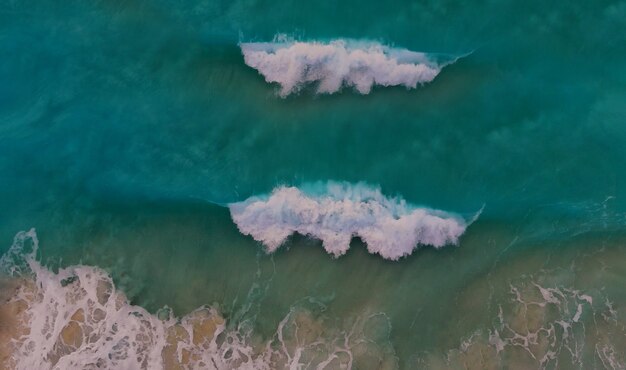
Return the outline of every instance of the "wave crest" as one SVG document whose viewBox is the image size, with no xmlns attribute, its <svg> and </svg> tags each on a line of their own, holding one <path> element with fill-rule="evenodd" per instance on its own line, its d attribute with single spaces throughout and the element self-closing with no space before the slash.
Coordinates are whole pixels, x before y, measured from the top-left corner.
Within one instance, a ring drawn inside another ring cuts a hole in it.
<svg viewBox="0 0 626 370">
<path fill-rule="evenodd" d="M 374 86 L 404 86 L 408 88 L 416 88 L 418 84 L 430 83 L 440 72 L 445 65 L 453 63 L 456 59 L 439 63 L 434 56 L 401 48 L 393 48 L 376 42 L 356 41 L 340 39 L 328 42 L 312 42 L 280 41 L 268 43 L 241 43 L 240 47 L 247 65 L 258 70 L 265 78 L 267 82 L 280 84 L 281 88 L 279 94 L 283 97 L 296 92 L 308 84 L 317 83 L 316 92 L 331 94 L 337 92 L 343 87 L 352 87 L 362 94 L 368 94 Z"/>
<path fill-rule="evenodd" d="M 410 255 L 418 245 L 428 245 L 438 248 L 452 244 L 456 244 L 468 225 L 462 217 L 451 213 L 412 206 L 400 198 L 390 198 L 383 195 L 380 189 L 361 183 L 354 185 L 347 183 L 328 182 L 311 185 L 306 185 L 301 189 L 294 187 L 278 187 L 268 196 L 252 197 L 242 202 L 230 204 L 231 217 L 243 234 L 252 236 L 256 240 L 264 244 L 269 252 L 273 252 L 282 245 L 291 234 L 298 233 L 320 239 L 326 251 L 336 257 L 345 254 L 353 237 L 358 236 L 365 242 L 370 253 L 377 253 L 386 259 L 395 260 Z"/>
</svg>

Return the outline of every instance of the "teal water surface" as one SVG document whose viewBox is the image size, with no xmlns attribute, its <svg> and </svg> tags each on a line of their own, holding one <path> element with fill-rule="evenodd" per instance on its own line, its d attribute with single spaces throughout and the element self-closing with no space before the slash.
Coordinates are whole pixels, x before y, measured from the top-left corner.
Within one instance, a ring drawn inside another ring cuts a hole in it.
<svg viewBox="0 0 626 370">
<path fill-rule="evenodd" d="M 626 1 L 571 2 L 567 4 L 497 0 L 463 4 L 447 1 L 330 1 L 192 0 L 0 1 L 0 8 L 0 238 L 5 251 L 18 231 L 36 227 L 41 244 L 41 259 L 53 268 L 81 263 L 103 267 L 133 302 L 155 312 L 166 304 L 181 316 L 204 304 L 216 304 L 231 325 L 249 321 L 261 338 L 270 337 L 290 308 L 308 298 L 323 303 L 328 315 L 341 322 L 371 312 L 384 313 L 388 326 L 377 340 L 392 345 L 399 368 L 521 368 L 621 368 L 626 367 L 624 330 L 626 319 L 626 69 Z M 276 254 L 267 255 L 260 244 L 238 232 L 224 204 L 271 192 L 274 187 L 330 180 L 379 184 L 384 194 L 402 197 L 413 204 L 469 215 L 484 207 L 479 219 L 468 228 L 458 247 L 424 248 L 395 263 L 370 254 L 357 238 L 347 255 L 333 260 L 316 240 L 294 235 Z M 364 96 L 347 89 L 334 95 L 317 95 L 309 89 L 282 99 L 256 70 L 245 65 L 239 41 L 270 41 L 281 32 L 299 40 L 368 39 L 417 51 L 469 55 L 444 68 L 434 81 L 411 91 L 401 87 L 377 87 Z M 515 334 L 535 331 L 558 344 L 499 342 Z M 539 288 L 560 291 L 558 305 Z M 528 311 L 530 302 L 545 302 L 542 312 Z M 587 307 L 583 294 L 594 298 Z"/>
</svg>

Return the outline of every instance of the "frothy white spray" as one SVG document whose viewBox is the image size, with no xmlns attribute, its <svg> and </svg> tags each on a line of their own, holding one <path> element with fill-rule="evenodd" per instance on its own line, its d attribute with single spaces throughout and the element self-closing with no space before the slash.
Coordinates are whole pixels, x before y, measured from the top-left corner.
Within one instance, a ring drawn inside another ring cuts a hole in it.
<svg viewBox="0 0 626 370">
<path fill-rule="evenodd" d="M 348 183 L 329 182 L 303 186 L 301 190 L 295 187 L 278 187 L 268 196 L 252 197 L 242 202 L 229 204 L 232 218 L 241 232 L 264 244 L 269 252 L 273 252 L 284 243 L 291 234 L 298 233 L 320 239 L 326 251 L 336 257 L 345 254 L 353 237 L 358 236 L 365 242 L 370 253 L 377 253 L 386 259 L 395 260 L 411 254 L 418 245 L 429 245 L 437 248 L 458 243 L 459 238 L 464 232 L 468 224 L 462 217 L 446 212 L 412 206 L 401 198 L 385 197 L 379 188 L 360 183 L 353 185 Z"/>
<path fill-rule="evenodd" d="M 445 65 L 452 63 L 459 58 L 449 58 L 444 62 L 440 62 L 432 55 L 383 45 L 378 42 L 346 40 L 341 39 L 328 42 L 305 42 L 291 41 L 284 39 L 269 43 L 240 43 L 246 65 L 258 70 L 265 78 L 267 82 L 281 84 L 280 95 L 284 97 L 299 90 L 308 84 L 317 83 L 316 92 L 331 94 L 339 91 L 343 86 L 352 87 L 362 94 L 368 94 L 374 86 L 404 86 L 408 88 L 416 88 L 418 84 L 424 84 L 432 81 Z"/>
</svg>

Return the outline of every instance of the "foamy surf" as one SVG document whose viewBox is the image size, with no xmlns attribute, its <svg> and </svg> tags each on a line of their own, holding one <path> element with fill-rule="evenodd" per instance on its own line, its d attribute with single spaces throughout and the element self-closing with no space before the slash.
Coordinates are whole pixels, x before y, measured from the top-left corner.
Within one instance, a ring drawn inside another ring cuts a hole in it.
<svg viewBox="0 0 626 370">
<path fill-rule="evenodd" d="M 0 329 L 0 368 L 20 370 L 45 369 L 65 370 L 84 369 L 212 369 L 216 370 L 231 369 L 259 370 L 268 369 L 397 369 L 397 360 L 391 343 L 375 341 L 389 336 L 390 325 L 386 316 L 382 314 L 370 313 L 342 323 L 323 316 L 324 307 L 317 307 L 308 300 L 301 304 L 292 306 L 271 337 L 262 340 L 258 334 L 240 327 L 236 322 L 227 322 L 217 309 L 209 306 L 201 307 L 178 319 L 166 308 L 154 315 L 139 306 L 131 305 L 123 293 L 117 290 L 110 275 L 98 267 L 78 265 L 60 269 L 56 273 L 43 266 L 35 259 L 38 247 L 37 235 L 34 230 L 18 233 L 9 251 L 0 260 L 1 272 L 10 276 L 11 284 L 3 284 L 3 294 L 10 297 L 0 302 L 0 317 L 7 328 Z"/>
<path fill-rule="evenodd" d="M 382 194 L 380 188 L 370 186 L 363 183 L 354 184 L 331 182 L 305 185 L 300 188 L 283 186 L 274 189 L 270 195 L 256 196 L 241 202 L 229 204 L 231 216 L 242 234 L 251 236 L 265 246 L 268 252 L 273 252 L 283 244 L 291 234 L 296 233 L 320 239 L 326 251 L 336 257 L 346 254 L 352 237 L 360 237 L 366 244 L 369 252 L 390 260 L 395 260 L 410 255 L 419 245 L 427 245 L 439 248 L 448 245 L 456 245 L 468 226 L 468 222 L 460 216 L 452 213 L 413 206 L 401 198 L 389 197 Z"/>
<path fill-rule="evenodd" d="M 316 92 L 322 94 L 333 94 L 345 87 L 353 88 L 361 94 L 368 94 L 374 86 L 403 86 L 410 89 L 432 81 L 446 65 L 455 62 L 457 58 L 448 58 L 443 62 L 434 55 L 384 45 L 377 42 L 339 39 L 327 42 L 315 41 L 306 42 L 285 40 L 284 38 L 271 42 L 240 43 L 240 47 L 247 65 L 259 71 L 268 83 L 278 83 L 280 87 L 279 95 L 283 97 L 296 92 L 308 85 L 315 84 Z"/>
</svg>

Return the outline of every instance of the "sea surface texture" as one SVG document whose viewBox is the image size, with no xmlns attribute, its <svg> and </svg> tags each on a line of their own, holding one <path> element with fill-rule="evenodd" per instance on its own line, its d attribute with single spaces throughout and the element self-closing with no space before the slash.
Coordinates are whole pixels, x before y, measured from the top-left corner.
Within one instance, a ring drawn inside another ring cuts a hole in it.
<svg viewBox="0 0 626 370">
<path fill-rule="evenodd" d="M 626 369 L 626 1 L 433 1 L 99 0 L 0 0 L 0 369 Z"/>
</svg>

